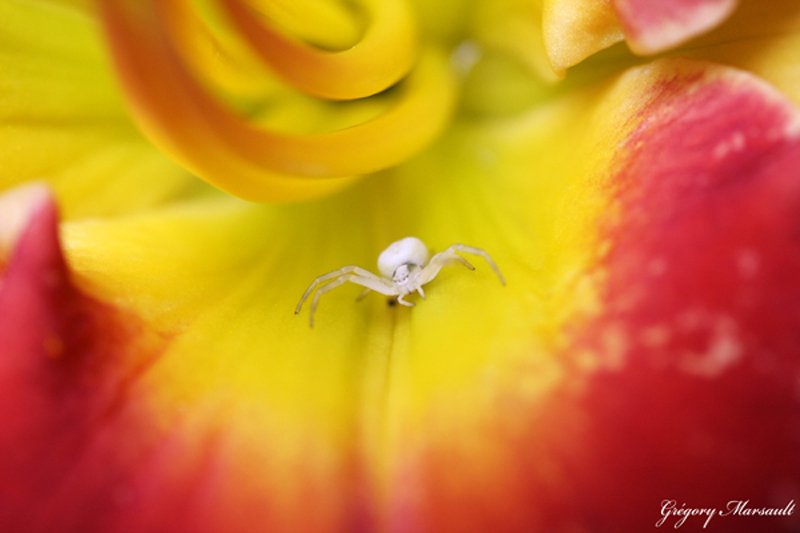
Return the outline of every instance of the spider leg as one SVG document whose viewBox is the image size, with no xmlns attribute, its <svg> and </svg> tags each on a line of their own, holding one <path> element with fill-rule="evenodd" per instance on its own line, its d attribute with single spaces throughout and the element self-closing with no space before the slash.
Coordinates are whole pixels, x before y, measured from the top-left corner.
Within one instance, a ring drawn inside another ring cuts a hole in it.
<svg viewBox="0 0 800 533">
<path fill-rule="evenodd" d="M 412 307 L 416 305 L 414 302 L 408 302 L 402 299 L 405 295 L 399 295 L 396 301 L 402 305 L 409 307 Z"/>
<path fill-rule="evenodd" d="M 475 267 L 470 263 L 463 257 L 457 254 L 453 253 L 452 255 L 451 253 L 451 259 L 455 259 L 461 263 L 466 267 L 471 270 L 475 270 Z"/>
<path fill-rule="evenodd" d="M 447 249 L 480 256 L 484 258 L 494 271 L 498 277 L 502 285 L 506 284 L 505 280 L 497 266 L 488 253 L 481 249 L 461 244 L 455 244 Z"/>
<path fill-rule="evenodd" d="M 432 263 L 436 261 L 440 268 L 446 265 L 447 262 L 453 261 L 457 261 L 464 265 L 467 268 L 471 270 L 475 270 L 474 266 L 462 256 L 454 253 L 453 252 L 451 247 L 440 253 L 435 254 L 431 259 L 428 264 Z M 433 279 L 435 275 L 428 280 Z"/>
<path fill-rule="evenodd" d="M 356 298 L 356 301 L 359 302 L 363 300 L 371 291 L 371 289 L 369 288 L 365 288 L 363 292 Z"/>
<path fill-rule="evenodd" d="M 389 296 L 397 294 L 395 287 L 389 281 L 378 277 L 366 271 L 370 276 L 364 276 L 357 274 L 346 274 L 341 276 L 320 288 L 316 293 L 312 302 L 310 310 L 309 322 L 311 328 L 314 324 L 314 315 L 321 296 L 339 286 L 349 281 Z"/>
<path fill-rule="evenodd" d="M 450 261 L 457 261 L 473 271 L 474 267 L 464 258 L 455 252 L 456 251 L 478 255 L 484 258 L 496 273 L 502 285 L 505 285 L 505 281 L 498 267 L 487 253 L 481 249 L 460 244 L 454 244 L 444 251 L 436 254 L 424 268 L 420 278 L 420 284 L 423 285 L 434 279 L 442 268 Z"/>
<path fill-rule="evenodd" d="M 303 304 L 317 286 L 328 281 L 348 273 L 354 272 L 359 275 L 368 278 L 373 278 L 377 280 L 383 279 L 362 268 L 355 266 L 346 266 L 341 268 L 320 276 L 313 281 L 301 298 L 295 310 L 295 314 L 299 313 Z"/>
</svg>

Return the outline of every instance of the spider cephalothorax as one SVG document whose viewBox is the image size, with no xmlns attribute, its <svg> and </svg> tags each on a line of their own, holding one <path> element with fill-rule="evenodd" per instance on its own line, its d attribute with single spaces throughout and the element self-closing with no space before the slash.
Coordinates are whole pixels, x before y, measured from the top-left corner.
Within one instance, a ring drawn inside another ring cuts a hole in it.
<svg viewBox="0 0 800 533">
<path fill-rule="evenodd" d="M 295 314 L 299 313 L 304 302 L 317 287 L 324 283 L 329 282 L 318 290 L 312 302 L 310 313 L 310 326 L 314 324 L 313 317 L 321 295 L 349 281 L 366 287 L 365 294 L 371 290 L 390 296 L 397 296 L 397 302 L 406 306 L 414 306 L 414 302 L 407 302 L 402 298 L 417 291 L 424 300 L 425 296 L 422 286 L 434 279 L 442 268 L 450 262 L 457 261 L 473 271 L 474 267 L 463 257 L 455 252 L 467 253 L 482 256 L 497 274 L 501 284 L 505 285 L 505 280 L 493 260 L 484 250 L 456 243 L 429 259 L 428 247 L 420 239 L 413 237 L 407 237 L 391 244 L 378 258 L 380 277 L 358 266 L 347 266 L 323 275 L 314 280 L 302 296 L 295 310 Z"/>
</svg>

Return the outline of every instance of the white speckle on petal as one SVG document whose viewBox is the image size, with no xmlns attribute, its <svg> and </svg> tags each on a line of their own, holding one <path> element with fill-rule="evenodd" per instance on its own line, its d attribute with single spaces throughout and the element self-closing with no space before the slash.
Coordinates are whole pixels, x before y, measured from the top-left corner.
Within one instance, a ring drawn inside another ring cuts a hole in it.
<svg viewBox="0 0 800 533">
<path fill-rule="evenodd" d="M 689 353 L 679 362 L 681 368 L 688 373 L 709 378 L 718 377 L 733 365 L 741 360 L 745 350 L 737 334 L 735 321 L 728 317 L 720 317 L 713 326 L 706 353 L 701 354 Z"/>
<path fill-rule="evenodd" d="M 603 348 L 604 360 L 605 366 L 612 370 L 619 370 L 624 366 L 626 357 L 630 347 L 630 341 L 629 336 L 621 324 L 610 324 L 602 331 L 601 340 Z"/>
<path fill-rule="evenodd" d="M 679 315 L 676 319 L 676 323 L 679 330 L 683 333 L 695 331 L 702 327 L 707 321 L 707 313 L 700 309 L 690 309 Z"/>
<path fill-rule="evenodd" d="M 669 342 L 672 336 L 670 328 L 665 325 L 656 325 L 645 328 L 640 335 L 640 341 L 643 346 L 650 348 L 660 348 L 666 346 Z"/>
<path fill-rule="evenodd" d="M 746 144 L 746 136 L 740 131 L 734 131 L 724 140 L 717 144 L 712 153 L 713 157 L 716 159 L 722 159 L 730 153 L 742 150 Z"/>
<path fill-rule="evenodd" d="M 662 258 L 656 258 L 649 262 L 648 267 L 648 273 L 654 277 L 658 277 L 664 274 L 667 270 L 668 265 L 666 260 Z"/>
<path fill-rule="evenodd" d="M 476 155 L 478 162 L 483 169 L 489 169 L 493 168 L 496 164 L 497 160 L 497 155 L 493 150 L 487 149 L 482 149 L 478 151 Z"/>
<path fill-rule="evenodd" d="M 800 114 L 792 113 L 791 117 L 788 121 L 784 129 L 784 134 L 787 138 L 791 139 L 795 139 L 800 137 Z"/>
<path fill-rule="evenodd" d="M 758 254 L 755 250 L 749 249 L 743 249 L 738 252 L 736 262 L 737 267 L 740 277 L 747 279 L 753 278 L 758 272 L 760 264 L 760 259 Z"/>
<path fill-rule="evenodd" d="M 463 75 L 468 74 L 474 66 L 480 60 L 483 55 L 483 50 L 475 41 L 469 40 L 464 40 L 454 49 L 450 56 L 450 60 L 451 64 L 456 71 Z"/>
<path fill-rule="evenodd" d="M 692 7 L 687 16 L 675 17 L 671 16 L 663 17 L 657 25 L 653 24 L 648 25 L 645 31 L 639 31 L 635 38 L 628 38 L 628 46 L 638 55 L 650 55 L 668 50 L 692 38 L 705 32 L 718 25 L 734 11 L 737 5 L 736 0 L 719 0 L 715 2 L 704 2 Z"/>
<path fill-rule="evenodd" d="M 0 259 L 7 259 L 11 254 L 18 240 L 26 228 L 34 212 L 52 198 L 52 194 L 47 186 L 42 183 L 35 182 L 13 188 L 0 195 Z"/>
</svg>

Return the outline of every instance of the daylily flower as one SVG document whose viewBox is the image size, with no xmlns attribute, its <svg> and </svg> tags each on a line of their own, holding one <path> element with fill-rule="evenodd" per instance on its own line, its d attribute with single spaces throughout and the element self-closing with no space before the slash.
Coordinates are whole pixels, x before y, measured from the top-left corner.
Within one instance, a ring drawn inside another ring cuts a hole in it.
<svg viewBox="0 0 800 533">
<path fill-rule="evenodd" d="M 274 532 L 279 531 L 645 531 L 658 526 L 732 531 L 797 530 L 800 480 L 800 4 L 793 0 L 482 0 L 318 2 L 267 0 L 1 0 L 0 5 L 0 378 L 0 530 L 25 532 L 100 531 Z M 411 234 L 439 252 L 455 242 L 478 246 L 493 256 L 508 282 L 504 288 L 480 259 L 474 273 L 456 264 L 441 271 L 414 308 L 391 306 L 378 294 L 356 303 L 359 289 L 345 285 L 324 296 L 313 327 L 292 312 L 306 286 L 320 274 L 351 264 L 370 269 L 387 244 Z"/>
</svg>

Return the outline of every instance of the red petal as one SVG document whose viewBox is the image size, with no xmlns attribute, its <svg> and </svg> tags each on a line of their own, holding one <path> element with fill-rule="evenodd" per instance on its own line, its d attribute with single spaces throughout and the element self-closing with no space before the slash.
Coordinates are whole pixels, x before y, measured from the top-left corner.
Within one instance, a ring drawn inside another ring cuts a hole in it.
<svg viewBox="0 0 800 533">
<path fill-rule="evenodd" d="M 608 364 L 590 377 L 578 403 L 588 422 L 578 437 L 584 457 L 573 457 L 570 467 L 583 476 L 574 489 L 597 525 L 610 528 L 629 523 L 632 531 L 652 527 L 660 517 L 662 500 L 677 500 L 677 507 L 725 509 L 731 500 L 750 500 L 750 508 L 783 508 L 800 495 L 800 257 L 800 113 L 772 89 L 744 74 L 698 70 L 677 76 L 654 88 L 653 100 L 642 112 L 643 122 L 629 138 L 614 181 L 617 187 L 615 216 L 607 221 L 606 232 L 611 247 L 602 267 L 607 276 L 604 313 L 584 330 L 583 339 L 572 349 L 600 354 Z M 726 531 L 770 530 L 798 522 L 747 516 L 716 516 L 711 524 Z M 690 516 L 693 527 L 699 530 L 703 520 Z M 666 522 L 673 528 L 679 517 L 672 516 Z"/>
<path fill-rule="evenodd" d="M 749 500 L 749 508 L 782 508 L 800 500 L 800 249 L 800 112 L 770 88 L 748 75 L 706 65 L 687 69 L 685 62 L 660 61 L 630 75 L 636 82 L 660 71 L 662 83 L 654 85 L 640 111 L 639 125 L 620 148 L 607 185 L 614 197 L 601 230 L 610 249 L 597 273 L 604 291 L 598 314 L 572 323 L 569 346 L 555 358 L 561 366 L 556 379 L 548 381 L 546 355 L 533 349 L 526 367 L 511 369 L 486 413 L 476 410 L 474 426 L 429 414 L 430 422 L 397 445 L 406 450 L 394 494 L 390 519 L 400 531 L 652 531 L 660 518 L 663 500 L 676 500 L 678 509 L 711 507 L 723 512 L 732 500 Z M 721 531 L 795 531 L 800 525 L 796 512 L 792 517 L 715 516 L 709 526 Z M 683 530 L 702 531 L 703 519 L 692 515 Z M 679 517 L 672 516 L 663 528 L 672 531 Z M 475 395 L 487 393 L 476 382 Z M 452 437 L 437 428 L 450 426 Z"/>
<path fill-rule="evenodd" d="M 141 441 L 147 434 L 125 406 L 129 385 L 145 367 L 154 352 L 143 347 L 139 321 L 87 296 L 73 284 L 59 244 L 57 208 L 50 194 L 37 196 L 4 277 L 0 299 L 0 474 L 0 531 L 92 531 L 116 509 L 113 503 L 119 496 L 119 476 L 131 453 L 125 445 Z"/>
<path fill-rule="evenodd" d="M 653 54 L 670 49 L 717 26 L 733 12 L 738 4 L 738 0 L 612 0 L 630 48 L 637 54 Z"/>
</svg>

